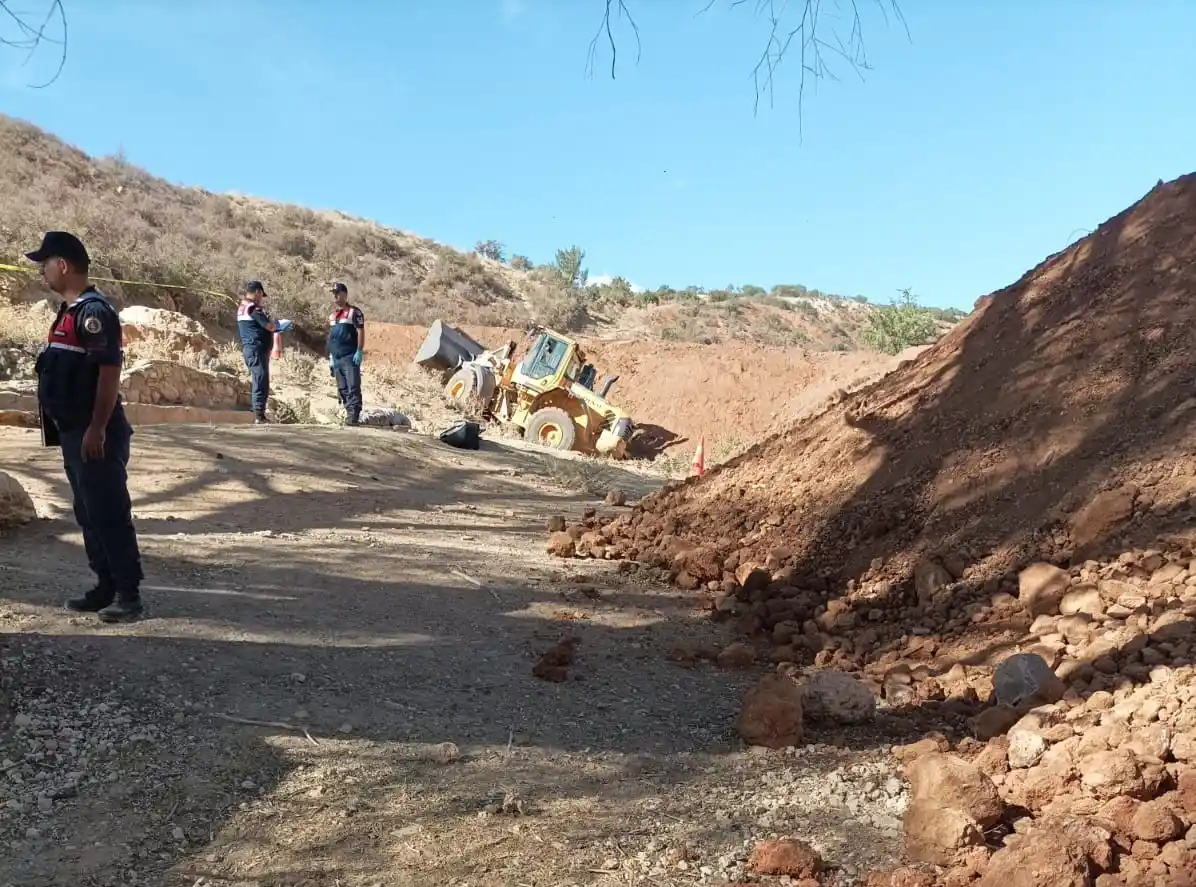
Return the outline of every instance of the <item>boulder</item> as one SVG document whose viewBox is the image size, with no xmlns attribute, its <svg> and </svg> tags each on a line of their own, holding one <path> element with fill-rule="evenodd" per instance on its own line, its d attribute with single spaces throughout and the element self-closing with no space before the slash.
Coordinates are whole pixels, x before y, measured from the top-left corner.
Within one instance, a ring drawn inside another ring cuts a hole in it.
<svg viewBox="0 0 1196 887">
<path fill-rule="evenodd" d="M 1078 553 L 1085 553 L 1112 535 L 1132 517 L 1139 490 L 1130 484 L 1117 489 L 1102 491 L 1095 496 L 1071 518 L 1068 528 L 1072 543 Z"/>
<path fill-rule="evenodd" d="M 937 561 L 929 559 L 923 559 L 916 564 L 914 572 L 914 583 L 919 602 L 924 604 L 932 601 L 938 592 L 953 582 L 954 578 L 949 570 Z"/>
<path fill-rule="evenodd" d="M 947 866 L 964 847 L 979 846 L 984 843 L 983 833 L 973 819 L 961 810 L 938 806 L 933 800 L 918 800 L 912 802 L 906 810 L 903 819 L 907 855 L 913 860 Z"/>
<path fill-rule="evenodd" d="M 216 345 L 201 324 L 183 314 L 167 310 L 141 306 L 129 306 L 120 312 L 123 342 L 125 346 L 141 344 L 153 347 L 155 354 L 176 361 L 190 355 L 195 355 L 213 359 L 219 354 Z"/>
<path fill-rule="evenodd" d="M 1125 749 L 1115 749 L 1107 751 L 1099 751 L 1084 758 L 1079 765 L 1082 783 L 1089 792 L 1100 800 L 1108 800 L 1120 795 L 1139 797 L 1145 792 L 1145 783 L 1140 766 L 1133 753 Z"/>
<path fill-rule="evenodd" d="M 875 715 L 876 701 L 872 693 L 861 681 L 846 673 L 829 669 L 813 669 L 805 674 L 802 685 L 803 695 L 803 709 L 806 716 L 814 720 L 842 724 L 853 724 L 869 720 Z"/>
<path fill-rule="evenodd" d="M 1138 806 L 1129 824 L 1132 836 L 1137 839 L 1162 844 L 1181 836 L 1185 830 L 1182 822 L 1171 805 L 1163 800 L 1144 802 Z"/>
<path fill-rule="evenodd" d="M 992 780 L 971 763 L 957 756 L 943 753 L 930 753 L 917 758 L 906 765 L 906 774 L 911 786 L 912 801 L 923 801 L 939 807 L 959 810 L 973 820 L 983 830 L 1000 823 L 1004 810 L 1004 805 Z"/>
<path fill-rule="evenodd" d="M 765 676 L 746 694 L 736 726 L 739 735 L 749 744 L 773 748 L 783 748 L 798 745 L 803 737 L 802 689 L 788 676 L 774 673 Z"/>
<path fill-rule="evenodd" d="M 248 380 L 229 373 L 208 371 L 166 360 L 143 360 L 131 364 L 121 373 L 121 395 L 127 403 L 189 406 L 209 409 L 228 410 L 247 409 L 250 405 L 250 389 Z"/>
<path fill-rule="evenodd" d="M 16 527 L 35 520 L 37 516 L 33 501 L 28 493 L 16 479 L 7 473 L 0 471 L 0 529 L 12 529 Z"/>
<path fill-rule="evenodd" d="M 1028 834 L 1014 840 L 993 855 L 985 873 L 976 887 L 1082 887 L 1093 887 L 1088 857 L 1083 847 L 1064 840 L 1049 830 L 1035 828 Z"/>
<path fill-rule="evenodd" d="M 1057 702 L 1065 694 L 1066 687 L 1053 671 L 1043 657 L 1035 653 L 1017 653 L 1003 660 L 993 672 L 993 691 L 998 704 L 1013 707 Z"/>
<path fill-rule="evenodd" d="M 39 428 L 39 419 L 36 413 L 26 410 L 0 409 L 0 426 L 27 428 Z"/>
<path fill-rule="evenodd" d="M 576 552 L 576 542 L 573 537 L 568 532 L 558 531 L 551 533 L 547 545 L 547 550 L 549 554 L 562 558 L 570 558 L 574 556 Z"/>
<path fill-rule="evenodd" d="M 1047 563 L 1034 563 L 1023 569 L 1019 575 L 1019 600 L 1031 617 L 1059 615 L 1061 603 L 1070 586 L 1070 577 L 1066 571 Z"/>
</svg>

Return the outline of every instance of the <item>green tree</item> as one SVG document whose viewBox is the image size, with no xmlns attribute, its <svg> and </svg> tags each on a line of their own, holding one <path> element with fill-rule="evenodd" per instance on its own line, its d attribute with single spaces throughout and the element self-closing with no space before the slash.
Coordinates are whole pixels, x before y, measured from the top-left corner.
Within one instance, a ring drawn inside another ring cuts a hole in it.
<svg viewBox="0 0 1196 887">
<path fill-rule="evenodd" d="M 488 240 L 484 241 L 478 241 L 475 247 L 475 253 L 480 256 L 497 261 L 504 261 L 504 247 L 501 242 L 494 240 Z"/>
<path fill-rule="evenodd" d="M 888 306 L 879 307 L 872 315 L 862 337 L 866 344 L 888 354 L 896 354 L 908 347 L 927 344 L 938 335 L 938 325 L 932 310 L 920 306 L 910 288 L 899 289 L 899 297 Z"/>
<path fill-rule="evenodd" d="M 586 286 L 588 279 L 588 270 L 583 267 L 586 252 L 578 246 L 574 245 L 567 249 L 557 249 L 554 266 L 563 283 L 573 289 L 581 289 Z"/>
</svg>

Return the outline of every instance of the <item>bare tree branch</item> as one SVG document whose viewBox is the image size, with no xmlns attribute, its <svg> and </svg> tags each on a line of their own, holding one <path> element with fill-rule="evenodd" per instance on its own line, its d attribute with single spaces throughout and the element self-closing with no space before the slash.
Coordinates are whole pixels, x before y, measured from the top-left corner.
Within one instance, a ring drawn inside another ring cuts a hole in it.
<svg viewBox="0 0 1196 887">
<path fill-rule="evenodd" d="M 28 11 L 14 9 L 11 0 L 0 0 L 0 46 L 26 51 L 24 65 L 28 63 L 43 45 L 59 46 L 59 58 L 57 67 L 50 79 L 41 84 L 29 84 L 31 88 L 45 88 L 57 80 L 65 66 L 68 41 L 67 17 L 61 0 L 46 0 L 45 14 L 39 17 Z M 60 27 L 61 37 L 51 36 L 51 32 L 57 32 Z"/>
<path fill-rule="evenodd" d="M 640 61 L 642 47 L 640 40 L 639 30 L 627 7 L 625 0 L 603 0 L 604 4 L 603 16 L 597 32 L 591 41 L 587 58 L 587 73 L 592 76 L 594 68 L 594 63 L 600 39 L 605 35 L 611 52 L 611 78 L 615 80 L 617 60 L 617 47 L 612 28 L 611 16 L 613 10 L 619 19 L 626 18 L 633 32 L 636 43 L 636 64 Z"/>
<path fill-rule="evenodd" d="M 864 46 L 861 5 L 876 4 L 888 25 L 890 10 L 909 38 L 909 31 L 897 0 L 724 0 L 729 9 L 752 6 L 754 16 L 767 22 L 768 31 L 764 47 L 751 71 L 755 94 L 754 112 L 758 112 L 761 96 L 767 94 L 771 108 L 776 72 L 796 44 L 799 55 L 798 107 L 800 120 L 808 80 L 815 83 L 824 78 L 838 80 L 830 62 L 835 59 L 845 63 L 862 79 L 863 72 L 870 69 Z M 625 0 L 604 0 L 604 14 L 598 33 L 590 45 L 588 68 L 592 69 L 599 38 L 605 35 L 611 49 L 611 78 L 615 77 L 616 46 L 611 26 L 612 9 L 631 20 Z M 719 0 L 707 0 L 695 15 L 705 14 L 719 4 Z M 637 62 L 640 50 L 638 29 L 632 21 L 637 43 Z"/>
</svg>

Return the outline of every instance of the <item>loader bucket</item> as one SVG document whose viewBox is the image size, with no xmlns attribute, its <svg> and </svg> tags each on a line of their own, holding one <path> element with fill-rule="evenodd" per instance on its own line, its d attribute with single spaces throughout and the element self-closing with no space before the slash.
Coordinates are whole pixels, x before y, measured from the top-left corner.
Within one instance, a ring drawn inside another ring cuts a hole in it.
<svg viewBox="0 0 1196 887">
<path fill-rule="evenodd" d="M 453 369 L 463 362 L 475 359 L 487 349 L 459 329 L 446 324 L 438 319 L 430 327 L 427 336 L 415 355 L 414 362 L 418 365 L 427 369 L 443 371 Z"/>
</svg>

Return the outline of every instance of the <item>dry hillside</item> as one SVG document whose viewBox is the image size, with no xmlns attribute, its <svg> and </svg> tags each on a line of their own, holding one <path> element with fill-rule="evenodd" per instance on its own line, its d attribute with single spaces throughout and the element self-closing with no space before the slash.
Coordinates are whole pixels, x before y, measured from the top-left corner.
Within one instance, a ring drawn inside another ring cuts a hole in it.
<svg viewBox="0 0 1196 887">
<path fill-rule="evenodd" d="M 115 157 L 93 158 L 31 125 L 0 115 L 0 203 L 0 262 L 14 262 L 49 227 L 80 231 L 92 248 L 100 276 L 186 286 L 187 292 L 148 285 L 107 287 L 117 302 L 175 309 L 196 317 L 227 319 L 228 304 L 199 290 L 233 293 L 251 276 L 266 280 L 276 308 L 315 329 L 323 322 L 327 283 L 342 279 L 350 284 L 355 300 L 377 321 L 425 324 L 439 317 L 454 323 L 522 327 L 532 320 L 603 337 L 641 337 L 696 342 L 741 340 L 779 346 L 803 345 L 813 350 L 855 350 L 864 346 L 864 332 L 876 306 L 796 286 L 752 287 L 705 292 L 695 288 L 634 293 L 624 281 L 573 288 L 564 285 L 549 267 L 533 267 L 522 256 L 500 261 L 456 250 L 424 238 L 345 215 L 173 185 Z M 945 327 L 958 318 L 949 312 L 937 312 L 934 319 Z"/>
</svg>

